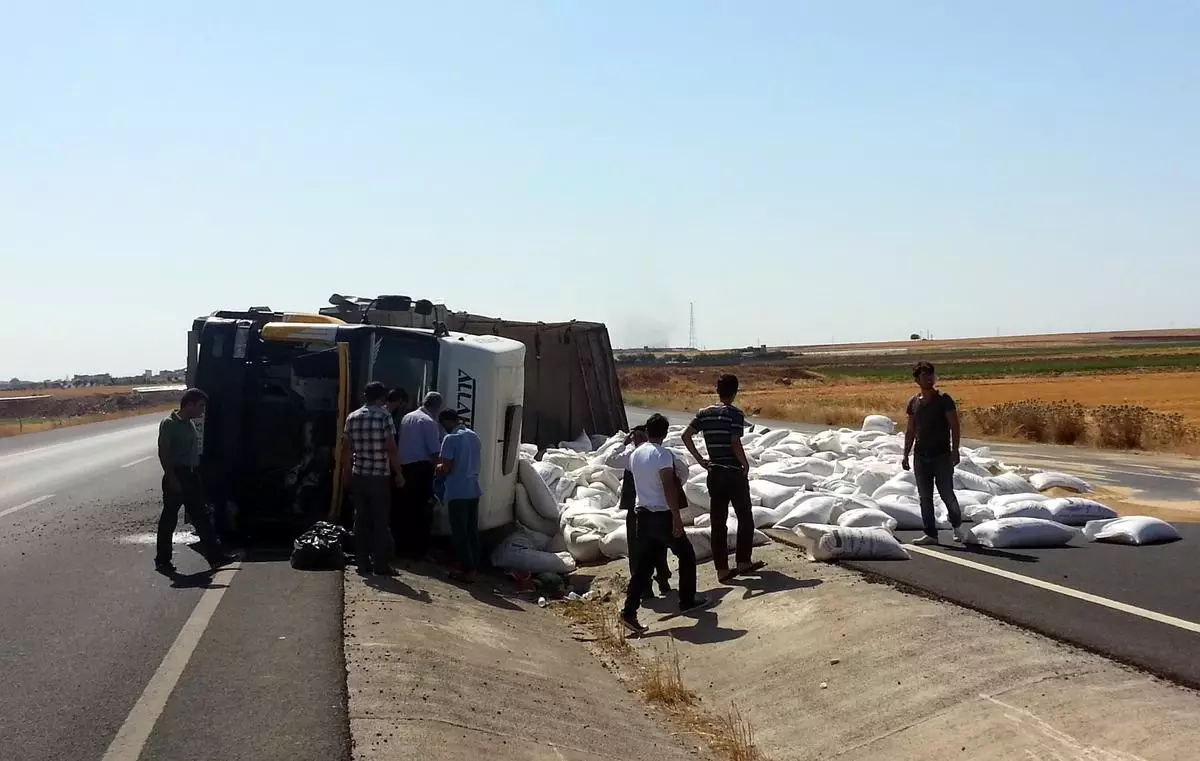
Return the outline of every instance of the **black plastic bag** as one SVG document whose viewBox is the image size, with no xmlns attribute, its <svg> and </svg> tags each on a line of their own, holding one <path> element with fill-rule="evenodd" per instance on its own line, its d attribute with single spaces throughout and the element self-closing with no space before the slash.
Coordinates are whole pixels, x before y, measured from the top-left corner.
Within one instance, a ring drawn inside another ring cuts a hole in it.
<svg viewBox="0 0 1200 761">
<path fill-rule="evenodd" d="M 307 531 L 295 540 L 290 562 L 292 567 L 299 570 L 340 570 L 346 567 L 346 558 L 343 548 L 343 542 L 347 540 L 349 532 L 341 526 L 322 521 L 315 524 Z"/>
</svg>

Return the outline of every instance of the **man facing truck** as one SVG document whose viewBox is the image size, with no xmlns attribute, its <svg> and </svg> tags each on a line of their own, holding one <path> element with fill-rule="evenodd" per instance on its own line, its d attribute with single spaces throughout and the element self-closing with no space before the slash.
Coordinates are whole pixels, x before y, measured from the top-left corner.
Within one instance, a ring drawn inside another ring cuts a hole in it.
<svg viewBox="0 0 1200 761">
<path fill-rule="evenodd" d="M 399 461 L 405 483 L 400 495 L 401 503 L 399 512 L 402 519 L 402 527 L 395 532 L 401 543 L 396 548 L 398 553 L 415 560 L 423 559 L 428 552 L 432 527 L 435 469 L 441 449 L 442 430 L 437 421 L 443 406 L 443 398 L 439 392 L 429 392 L 424 398 L 422 406 L 403 417 L 399 434 Z"/>
<path fill-rule="evenodd" d="M 390 413 L 385 407 L 388 391 L 384 384 L 372 381 L 364 390 L 365 405 L 346 416 L 344 430 L 342 460 L 350 472 L 351 495 L 354 502 L 354 530 L 359 573 L 365 574 L 395 575 L 390 565 L 391 543 L 389 524 L 393 483 L 401 488 L 404 484 L 396 443 L 394 424 Z"/>
</svg>

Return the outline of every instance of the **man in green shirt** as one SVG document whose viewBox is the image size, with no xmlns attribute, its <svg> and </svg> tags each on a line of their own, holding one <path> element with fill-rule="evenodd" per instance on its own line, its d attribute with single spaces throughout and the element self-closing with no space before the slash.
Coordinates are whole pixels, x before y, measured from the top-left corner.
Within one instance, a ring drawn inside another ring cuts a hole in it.
<svg viewBox="0 0 1200 761">
<path fill-rule="evenodd" d="M 202 553 L 214 569 L 234 559 L 221 550 L 211 516 L 208 512 L 199 471 L 200 441 L 194 421 L 203 416 L 207 403 L 207 395 L 199 389 L 191 388 L 181 396 L 180 407 L 160 423 L 158 439 L 158 457 L 163 470 L 163 509 L 158 523 L 155 565 L 158 572 L 171 576 L 177 572 L 172 562 L 172 539 L 178 523 L 178 515 L 181 505 L 200 539 L 200 546 Z"/>
</svg>

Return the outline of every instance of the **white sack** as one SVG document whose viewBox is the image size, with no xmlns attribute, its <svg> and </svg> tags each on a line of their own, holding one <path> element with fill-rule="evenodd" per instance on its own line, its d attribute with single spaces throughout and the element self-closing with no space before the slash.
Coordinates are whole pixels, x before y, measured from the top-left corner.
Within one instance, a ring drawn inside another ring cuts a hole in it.
<svg viewBox="0 0 1200 761">
<path fill-rule="evenodd" d="M 898 495 L 886 495 L 875 500 L 882 511 L 897 521 L 896 530 L 923 530 L 923 522 L 920 504 L 913 498 L 908 498 Z M 935 510 L 936 527 L 943 530 L 951 527 L 944 507 L 940 510 Z"/>
<path fill-rule="evenodd" d="M 964 470 L 961 466 L 954 469 L 954 488 L 991 493 L 994 493 L 993 488 L 988 476 L 979 475 L 969 470 Z"/>
<path fill-rule="evenodd" d="M 578 566 L 571 555 L 564 552 L 557 553 L 535 549 L 539 540 L 519 528 L 507 537 L 496 547 L 491 556 L 492 565 L 498 568 L 523 571 L 536 574 L 545 572 L 565 574 L 574 573 Z"/>
<path fill-rule="evenodd" d="M 755 527 L 760 529 L 763 528 L 772 527 L 783 517 L 778 508 L 770 508 L 759 506 L 752 508 Z"/>
<path fill-rule="evenodd" d="M 847 527 L 874 528 L 884 528 L 890 531 L 894 531 L 898 525 L 897 521 L 885 512 L 876 508 L 852 508 L 842 513 L 837 519 L 837 525 Z"/>
<path fill-rule="evenodd" d="M 980 510 L 972 512 L 972 520 L 977 523 L 996 519 L 1015 518 L 1033 518 L 1047 520 L 1053 520 L 1052 514 L 1043 501 L 1033 500 L 1023 500 L 1000 505 L 991 502 L 983 506 Z"/>
<path fill-rule="evenodd" d="M 612 559 L 623 557 L 627 557 L 629 553 L 628 542 L 628 527 L 623 525 L 611 533 L 605 535 L 600 542 L 600 550 L 605 557 Z"/>
<path fill-rule="evenodd" d="M 569 554 L 579 563 L 595 563 L 601 561 L 604 557 L 599 545 L 603 538 L 603 534 L 587 528 L 567 526 L 563 530 Z"/>
<path fill-rule="evenodd" d="M 567 471 L 573 471 L 588 465 L 588 461 L 586 457 L 580 453 L 568 450 L 554 449 L 556 450 L 548 450 L 544 453 L 541 461 L 557 465 Z"/>
<path fill-rule="evenodd" d="M 994 496 L 989 500 L 989 504 L 995 507 L 999 507 L 1019 502 L 1023 502 L 1034 501 L 1039 502 L 1046 501 L 1051 498 L 1036 492 L 1031 493 L 1009 494 Z"/>
<path fill-rule="evenodd" d="M 531 444 L 523 443 L 519 445 L 519 456 L 531 460 L 535 460 L 539 451 L 537 445 Z"/>
<path fill-rule="evenodd" d="M 621 483 L 623 472 L 607 467 L 602 467 L 590 477 L 589 484 L 594 488 L 598 488 L 603 487 L 614 494 L 619 496 L 621 492 Z"/>
<path fill-rule="evenodd" d="M 618 505 L 619 501 L 619 491 L 615 493 L 606 488 L 601 484 L 594 484 L 587 486 L 582 486 L 576 489 L 574 497 L 576 499 L 594 498 L 598 500 L 602 508 L 610 508 Z"/>
<path fill-rule="evenodd" d="M 1030 483 L 1040 492 L 1052 488 L 1060 488 L 1082 493 L 1089 493 L 1093 490 L 1091 485 L 1082 479 L 1071 475 L 1059 472 L 1043 472 L 1032 475 L 1029 479 Z"/>
<path fill-rule="evenodd" d="M 791 431 L 787 429 L 776 429 L 763 434 L 759 437 L 755 443 L 757 447 L 765 450 L 770 448 L 776 444 L 781 442 L 791 434 Z"/>
<path fill-rule="evenodd" d="M 790 530 L 801 523 L 829 524 L 835 522 L 843 506 L 847 501 L 844 497 L 814 493 L 800 493 L 776 509 L 784 515 L 773 527 L 779 529 Z"/>
<path fill-rule="evenodd" d="M 861 560 L 908 559 L 908 553 L 887 528 L 845 527 L 813 524 L 800 524 L 795 531 L 805 546 L 810 560 L 825 561 L 855 559 Z"/>
<path fill-rule="evenodd" d="M 1047 500 L 1044 504 L 1049 511 L 1052 519 L 1064 524 L 1074 526 L 1083 526 L 1093 521 L 1110 520 L 1120 517 L 1116 511 L 1109 507 L 1093 500 L 1075 497 L 1066 497 Z"/>
<path fill-rule="evenodd" d="M 533 508 L 526 489 L 523 484 L 517 483 L 515 491 L 515 501 L 514 506 L 516 519 L 524 527 L 541 534 L 552 536 L 558 533 L 558 521 L 545 518 Z"/>
<path fill-rule="evenodd" d="M 915 483 L 896 477 L 894 477 L 888 481 L 871 493 L 871 497 L 877 501 L 883 497 L 894 496 L 901 496 L 916 499 L 917 495 L 917 488 Z"/>
<path fill-rule="evenodd" d="M 1127 516 L 1113 519 L 1089 521 L 1083 529 L 1084 537 L 1089 541 L 1137 545 L 1176 541 L 1182 538 L 1177 529 L 1169 523 L 1153 517 L 1145 516 Z"/>
<path fill-rule="evenodd" d="M 874 414 L 865 417 L 861 427 L 861 431 L 877 431 L 887 434 L 891 434 L 895 432 L 895 422 L 887 416 Z"/>
<path fill-rule="evenodd" d="M 795 495 L 799 487 L 783 486 L 766 480 L 756 480 L 748 482 L 752 499 L 758 497 L 763 507 L 774 508 L 782 504 Z"/>
<path fill-rule="evenodd" d="M 809 472 L 769 472 L 752 472 L 752 478 L 757 481 L 767 481 L 784 487 L 801 488 L 812 488 L 824 478 Z"/>
<path fill-rule="evenodd" d="M 1015 473 L 1002 473 L 987 479 L 993 494 L 999 495 L 1028 493 L 1037 491 L 1026 479 Z"/>
<path fill-rule="evenodd" d="M 566 474 L 556 482 L 552 491 L 555 499 L 560 504 L 565 502 L 573 497 L 579 485 L 578 479 L 571 474 Z"/>
<path fill-rule="evenodd" d="M 539 476 L 548 487 L 552 487 L 558 479 L 562 477 L 565 473 L 564 469 L 560 466 L 550 462 L 541 461 L 532 463 L 532 467 Z"/>
<path fill-rule="evenodd" d="M 576 440 L 572 441 L 560 441 L 558 445 L 560 449 L 565 449 L 583 453 L 589 453 L 593 451 L 593 441 L 584 430 Z"/>
<path fill-rule="evenodd" d="M 992 548 L 1044 548 L 1065 546 L 1080 533 L 1077 529 L 1072 528 L 1051 520 L 1026 517 L 1010 517 L 986 521 L 975 525 L 967 530 L 966 543 L 977 544 Z"/>
<path fill-rule="evenodd" d="M 525 488 L 532 506 L 537 513 L 544 518 L 553 521 L 557 521 L 559 517 L 559 505 L 554 495 L 535 469 L 532 464 L 522 458 L 518 463 L 518 480 Z"/>
</svg>

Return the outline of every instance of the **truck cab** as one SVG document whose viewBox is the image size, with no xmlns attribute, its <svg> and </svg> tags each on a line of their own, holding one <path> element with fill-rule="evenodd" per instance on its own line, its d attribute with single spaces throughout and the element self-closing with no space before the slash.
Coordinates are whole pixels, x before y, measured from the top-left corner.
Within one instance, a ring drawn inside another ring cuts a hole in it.
<svg viewBox="0 0 1200 761">
<path fill-rule="evenodd" d="M 523 408 L 525 346 L 507 338 L 448 332 L 442 324 L 424 328 L 346 323 L 330 316 L 282 313 L 260 308 L 239 312 L 220 312 L 195 320 L 189 335 L 189 383 L 209 393 L 209 406 L 201 428 L 201 473 L 222 534 L 242 538 L 274 530 L 296 531 L 331 514 L 345 515 L 346 485 L 341 482 L 340 444 L 346 415 L 362 404 L 362 389 L 372 380 L 405 390 L 414 405 L 429 391 L 437 390 L 478 434 L 482 445 L 480 475 L 480 531 L 486 531 L 511 523 Z M 448 530 L 443 507 L 435 517 L 435 529 Z"/>
</svg>

